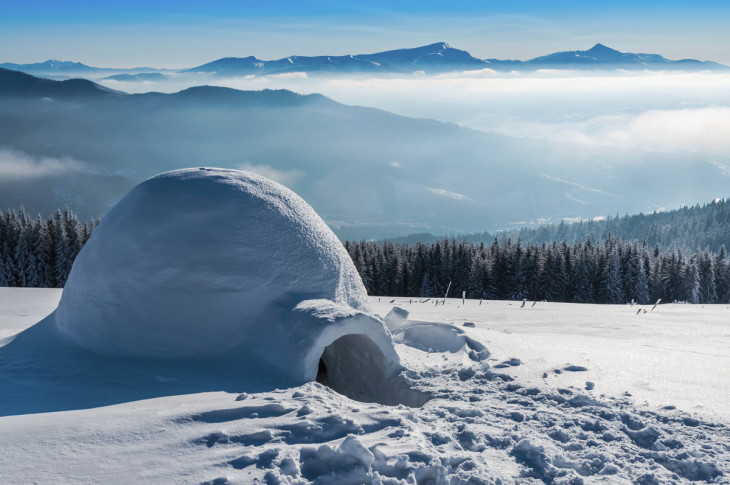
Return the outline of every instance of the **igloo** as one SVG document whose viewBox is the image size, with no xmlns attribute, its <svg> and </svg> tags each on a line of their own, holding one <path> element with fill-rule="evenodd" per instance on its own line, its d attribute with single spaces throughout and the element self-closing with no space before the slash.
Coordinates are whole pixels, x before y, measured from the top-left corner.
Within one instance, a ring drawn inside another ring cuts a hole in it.
<svg viewBox="0 0 730 485">
<path fill-rule="evenodd" d="M 294 192 L 264 177 L 242 171 L 207 168 L 167 171 L 136 186 L 108 213 L 76 259 L 54 316 L 56 329 L 63 338 L 94 353 L 119 358 L 217 360 L 239 366 L 242 377 L 250 373 L 273 382 L 293 383 L 317 380 L 352 398 L 389 404 L 421 404 L 426 398 L 407 387 L 398 375 L 401 368 L 390 333 L 379 318 L 370 314 L 366 291 L 344 247 L 315 211 Z"/>
</svg>

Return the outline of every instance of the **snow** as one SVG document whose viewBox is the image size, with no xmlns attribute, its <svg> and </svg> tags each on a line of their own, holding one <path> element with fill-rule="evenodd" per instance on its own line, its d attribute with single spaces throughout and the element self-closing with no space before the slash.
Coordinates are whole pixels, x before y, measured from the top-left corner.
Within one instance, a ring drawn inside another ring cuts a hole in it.
<svg viewBox="0 0 730 485">
<path fill-rule="evenodd" d="M 264 178 L 239 171 L 212 169 L 190 169 L 162 174 L 138 185 L 109 213 L 77 258 L 56 312 L 50 313 L 59 291 L 0 289 L 0 329 L 8 336 L 0 342 L 0 481 L 7 483 L 197 483 L 452 485 L 499 484 L 668 483 L 698 481 L 725 483 L 730 475 L 730 356 L 729 307 L 722 305 L 660 305 L 643 313 L 628 305 L 588 305 L 462 300 L 369 298 L 344 248 L 314 211 L 294 193 Z"/>
<path fill-rule="evenodd" d="M 237 368 L 239 384 L 252 376 L 279 386 L 315 380 L 322 357 L 334 389 L 360 399 L 390 403 L 394 397 L 383 392 L 386 381 L 398 397 L 404 395 L 396 378 L 401 366 L 383 322 L 368 314 L 367 294 L 349 256 L 332 232 L 307 203 L 285 187 L 260 176 L 233 170 L 203 168 L 171 171 L 142 182 L 109 212 L 76 259 L 56 312 L 41 329 L 21 338 L 50 341 L 58 334 L 72 344 L 102 356 L 156 359 L 197 359 L 198 369 L 213 361 Z"/>
<path fill-rule="evenodd" d="M 332 232 L 308 204 L 290 190 L 263 177 L 242 171 L 203 168 L 178 170 L 159 175 L 139 184 L 107 214 L 75 261 L 54 319 L 61 334 L 78 344 L 100 354 L 164 357 L 252 352 L 267 358 L 274 350 L 276 357 L 295 349 L 300 338 L 309 333 L 309 328 L 294 328 L 294 322 L 286 316 L 302 300 L 324 299 L 367 312 L 366 292 L 347 253 Z M 272 334 L 278 335 L 276 342 L 262 342 Z"/>
<path fill-rule="evenodd" d="M 57 307 L 61 294 L 60 290 L 54 289 L 8 288 L 1 288 L 0 293 L 0 340 L 12 336 L 25 329 L 51 313 Z"/>
<path fill-rule="evenodd" d="M 54 411 L 93 407 L 178 393 L 247 388 L 261 391 L 319 380 L 344 395 L 361 401 L 419 406 L 428 401 L 429 394 L 410 389 L 390 334 L 381 319 L 371 314 L 364 286 L 342 244 L 308 204 L 290 190 L 264 177 L 236 170 L 201 168 L 165 172 L 138 185 L 109 212 L 76 258 L 56 311 L 28 330 L 8 338 L 0 352 L 0 379 L 5 387 L 5 406 L 0 406 L 0 414 Z M 17 363 L 34 359 L 29 369 Z"/>
<path fill-rule="evenodd" d="M 642 306 L 648 312 L 637 315 L 637 306 L 546 303 L 539 302 L 520 308 L 521 302 L 467 300 L 463 306 L 460 299 L 447 299 L 445 305 L 409 303 L 409 299 L 382 299 L 382 303 L 375 301 L 373 306 L 376 313 L 386 316 L 394 305 L 408 311 L 410 319 L 453 324 L 465 330 L 468 336 L 482 343 L 492 354 L 492 362 L 497 364 L 514 357 L 520 358 L 521 365 L 500 369 L 525 385 L 584 388 L 587 380 L 596 384 L 596 391 L 618 397 L 628 392 L 634 401 L 654 408 L 673 406 L 714 419 L 730 422 L 730 377 L 722 370 L 730 368 L 730 308 L 726 305 L 661 304 L 652 312 L 652 305 Z M 475 322 L 475 329 L 462 327 L 465 322 Z M 570 371 L 570 366 L 585 367 L 585 371 Z"/>
<path fill-rule="evenodd" d="M 730 414 L 720 401 L 707 400 L 715 393 L 728 396 L 728 310 L 727 306 L 661 305 L 653 312 L 637 316 L 630 306 L 580 305 L 541 303 L 520 309 L 520 303 L 447 299 L 445 305 L 388 298 L 370 298 L 370 306 L 381 316 L 400 306 L 396 342 L 410 329 L 415 339 L 395 345 L 414 387 L 431 393 L 434 398 L 418 408 L 357 402 L 315 381 L 292 387 L 259 391 L 241 386 L 238 392 L 179 392 L 179 383 L 160 379 L 150 385 L 173 390 L 155 399 L 126 400 L 117 405 L 29 415 L 20 410 L 0 419 L 0 446 L 3 450 L 3 483 L 208 483 L 357 484 L 602 483 L 672 483 L 694 481 L 725 483 L 730 475 Z M 16 299 L 12 289 L 0 289 L 0 328 L 6 328 L 23 307 L 29 324 L 46 316 L 47 305 L 60 290 L 26 290 L 39 296 L 36 304 L 29 295 Z M 319 319 L 351 319 L 356 309 L 316 303 L 304 303 L 295 312 L 317 313 Z M 487 360 L 472 360 L 467 339 L 487 347 Z M 664 376 L 650 364 L 660 357 L 664 364 Z M 586 390 L 588 380 L 596 386 Z M 1 394 L 0 410 L 6 406 Z"/>
</svg>

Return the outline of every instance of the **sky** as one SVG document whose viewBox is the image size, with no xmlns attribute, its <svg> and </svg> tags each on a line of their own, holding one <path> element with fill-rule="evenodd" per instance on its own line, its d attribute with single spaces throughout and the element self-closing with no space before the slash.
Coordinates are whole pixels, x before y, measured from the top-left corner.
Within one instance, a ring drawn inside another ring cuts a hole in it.
<svg viewBox="0 0 730 485">
<path fill-rule="evenodd" d="M 221 57 L 254 55 L 264 60 L 296 55 L 336 55 L 366 53 L 445 41 L 480 58 L 509 58 L 526 59 L 556 51 L 586 49 L 599 42 L 623 51 L 657 53 L 673 59 L 694 58 L 730 64 L 730 3 L 725 0 L 668 0 L 593 2 L 566 0 L 518 0 L 510 2 L 486 0 L 447 2 L 432 0 L 346 2 L 327 0 L 306 1 L 286 0 L 253 1 L 129 0 L 122 2 L 102 2 L 86 0 L 0 0 L 0 62 L 30 63 L 50 59 L 71 60 L 104 67 L 192 67 Z"/>
</svg>

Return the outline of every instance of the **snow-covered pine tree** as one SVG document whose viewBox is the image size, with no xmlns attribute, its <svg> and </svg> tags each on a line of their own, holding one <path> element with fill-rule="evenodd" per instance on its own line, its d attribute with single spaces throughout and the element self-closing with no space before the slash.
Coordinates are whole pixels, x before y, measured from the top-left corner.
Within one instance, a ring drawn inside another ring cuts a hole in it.
<svg viewBox="0 0 730 485">
<path fill-rule="evenodd" d="M 730 269 L 729 262 L 726 252 L 724 244 L 719 251 L 715 258 L 715 271 L 716 293 L 718 302 L 722 303 L 726 303 L 730 302 Z"/>
<path fill-rule="evenodd" d="M 20 230 L 20 233 L 15 251 L 15 258 L 18 286 L 25 287 L 33 287 L 37 286 L 38 280 L 37 276 L 38 270 L 35 259 L 33 255 L 33 247 L 35 243 L 33 239 L 33 230 L 32 226 L 23 224 Z"/>
<path fill-rule="evenodd" d="M 699 302 L 711 304 L 717 302 L 716 284 L 715 275 L 714 261 L 707 248 L 706 250 L 698 254 L 699 284 L 699 289 L 700 293 L 699 298 Z"/>
<path fill-rule="evenodd" d="M 572 301 L 580 303 L 590 303 L 594 301 L 591 266 L 591 257 L 584 248 L 576 259 L 574 259 L 573 272 L 571 276 L 572 296 Z"/>
<path fill-rule="evenodd" d="M 525 287 L 525 297 L 531 300 L 537 300 L 539 297 L 539 287 L 540 263 L 537 248 L 533 245 L 528 245 L 521 266 L 522 277 Z"/>
<path fill-rule="evenodd" d="M 625 296 L 623 292 L 623 286 L 621 278 L 621 265 L 620 256 L 616 245 L 612 245 L 609 250 L 607 257 L 605 271 L 603 281 L 601 294 L 603 302 L 611 304 L 616 304 L 625 303 Z"/>
<path fill-rule="evenodd" d="M 52 259 L 52 248 L 50 235 L 47 224 L 39 215 L 34 223 L 35 241 L 33 252 L 36 262 L 38 270 L 38 286 L 46 288 L 53 287 L 54 283 Z"/>
<path fill-rule="evenodd" d="M 69 259 L 72 253 L 66 230 L 65 225 L 61 211 L 57 210 L 53 217 L 55 232 L 53 239 L 55 242 L 53 251 L 55 255 L 53 272 L 56 287 L 63 287 L 68 276 L 72 263 Z"/>
<path fill-rule="evenodd" d="M 4 241 L 0 246 L 0 287 L 8 287 L 13 286 L 14 276 L 12 271 L 12 267 L 9 260 L 12 259 L 9 253 L 9 251 L 6 243 Z"/>
<path fill-rule="evenodd" d="M 428 271 L 424 273 L 418 297 L 432 297 L 436 296 L 434 292 L 433 287 L 430 276 Z"/>
<path fill-rule="evenodd" d="M 525 260 L 526 258 L 519 238 L 514 246 L 511 258 L 512 274 L 511 293 L 508 299 L 517 300 L 522 300 L 528 297 L 528 273 L 528 265 Z"/>
</svg>

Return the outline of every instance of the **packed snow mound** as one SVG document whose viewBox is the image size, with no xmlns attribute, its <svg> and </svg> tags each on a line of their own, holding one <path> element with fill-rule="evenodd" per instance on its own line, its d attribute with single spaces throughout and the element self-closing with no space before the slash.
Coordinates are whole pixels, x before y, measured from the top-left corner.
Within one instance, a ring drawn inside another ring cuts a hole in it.
<svg viewBox="0 0 730 485">
<path fill-rule="evenodd" d="M 383 320 L 386 326 L 392 333 L 394 341 L 426 352 L 455 353 L 463 352 L 470 359 L 474 361 L 484 361 L 490 356 L 489 352 L 482 344 L 467 336 L 462 329 L 450 324 L 413 320 L 409 319 L 409 311 L 396 306 L 392 308 Z"/>
<path fill-rule="evenodd" d="M 76 259 L 54 318 L 58 332 L 74 342 L 98 354 L 152 358 L 231 355 L 271 364 L 286 373 L 313 380 L 317 372 L 317 362 L 312 355 L 343 335 L 330 327 L 352 326 L 349 331 L 371 336 L 393 369 L 399 363 L 382 321 L 369 315 L 366 290 L 344 247 L 316 212 L 294 192 L 262 176 L 234 170 L 198 168 L 167 172 L 140 183 L 108 213 Z M 340 308 L 339 314 L 327 317 L 293 309 L 306 300 L 325 302 L 324 308 Z M 344 324 L 357 315 L 358 325 Z M 332 342 L 320 339 L 325 329 Z M 306 359 L 311 369 L 300 369 Z"/>
</svg>

